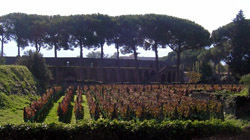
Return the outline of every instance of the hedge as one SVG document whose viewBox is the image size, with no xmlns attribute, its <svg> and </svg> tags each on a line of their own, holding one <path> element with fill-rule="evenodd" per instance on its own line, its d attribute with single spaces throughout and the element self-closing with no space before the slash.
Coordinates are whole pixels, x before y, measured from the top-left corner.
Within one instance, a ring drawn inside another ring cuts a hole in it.
<svg viewBox="0 0 250 140">
<path fill-rule="evenodd" d="M 3 126 L 0 126 L 0 139 L 29 139 L 46 140 L 51 139 L 56 140 L 73 139 L 78 140 L 82 139 L 95 140 L 145 140 L 150 139 L 154 140 L 181 139 L 188 140 L 194 137 L 203 137 L 210 136 L 218 134 L 233 134 L 243 131 L 240 127 L 227 121 L 216 120 L 206 121 L 179 121 L 181 120 L 173 121 L 164 121 L 158 122 L 154 120 L 136 121 L 121 121 L 100 119 L 96 121 L 84 121 L 74 125 L 70 124 L 65 124 L 61 123 L 59 124 L 51 123 L 53 124 L 30 123 L 17 125 L 7 124 Z"/>
</svg>

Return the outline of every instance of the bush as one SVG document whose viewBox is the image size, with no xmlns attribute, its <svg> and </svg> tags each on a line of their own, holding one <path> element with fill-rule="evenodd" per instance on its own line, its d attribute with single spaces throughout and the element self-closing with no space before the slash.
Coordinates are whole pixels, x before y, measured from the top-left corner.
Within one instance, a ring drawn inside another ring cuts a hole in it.
<svg viewBox="0 0 250 140">
<path fill-rule="evenodd" d="M 7 65 L 0 65 L 0 92 L 2 92 L 8 95 L 13 94 L 29 95 L 30 94 L 37 94 L 36 81 L 34 77 L 30 71 L 25 66 Z"/>
<path fill-rule="evenodd" d="M 165 140 L 168 139 L 191 139 L 194 137 L 203 137 L 210 136 L 218 134 L 233 134 L 243 131 L 240 127 L 230 122 L 226 121 L 224 122 L 219 120 L 207 121 L 164 121 L 158 122 L 154 120 L 136 121 L 119 121 L 115 120 L 111 121 L 103 119 L 100 119 L 96 121 L 88 121 L 79 123 L 74 125 L 70 124 L 69 125 L 61 124 L 33 124 L 11 125 L 0 126 L 0 137 L 4 139 L 69 139 L 86 139 L 95 140 L 93 139 L 104 140 L 108 139 L 111 140 L 118 140 L 122 139 L 131 140 L 137 140 L 144 139 L 142 140 L 152 139 L 156 140 L 161 139 Z"/>
<path fill-rule="evenodd" d="M 242 76 L 241 80 L 240 81 L 240 82 L 245 84 L 246 85 L 250 87 L 250 74 Z"/>
<path fill-rule="evenodd" d="M 203 62 L 200 68 L 201 78 L 202 79 L 200 79 L 202 83 L 209 83 L 213 82 L 213 74 L 211 65 L 207 62 Z"/>
<path fill-rule="evenodd" d="M 0 57 L 0 65 L 4 65 L 5 63 L 5 59 L 2 57 Z"/>
<path fill-rule="evenodd" d="M 38 81 L 40 86 L 42 89 L 42 90 L 46 89 L 46 86 L 48 86 L 50 81 L 52 80 L 52 75 L 47 66 L 45 63 L 45 59 L 43 58 L 42 54 L 38 53 L 39 52 L 34 52 L 30 50 L 24 54 L 26 55 L 21 57 L 17 60 L 17 64 L 26 66 L 28 68 Z"/>
<path fill-rule="evenodd" d="M 201 78 L 201 74 L 197 72 L 191 71 L 187 73 L 188 81 L 188 83 L 195 83 L 199 82 Z"/>
<path fill-rule="evenodd" d="M 248 94 L 250 94 L 250 74 L 242 76 L 241 80 L 240 78 L 240 83 L 243 83 L 247 86 L 248 90 Z"/>
</svg>

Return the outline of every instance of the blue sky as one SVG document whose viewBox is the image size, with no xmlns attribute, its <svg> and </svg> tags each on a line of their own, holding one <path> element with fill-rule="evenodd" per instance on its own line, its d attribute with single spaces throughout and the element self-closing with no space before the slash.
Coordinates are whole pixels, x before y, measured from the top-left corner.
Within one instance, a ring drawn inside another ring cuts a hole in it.
<svg viewBox="0 0 250 140">
<path fill-rule="evenodd" d="M 186 19 L 193 21 L 201 25 L 206 29 L 211 32 L 219 27 L 231 22 L 235 17 L 239 10 L 242 9 L 246 18 L 249 19 L 250 17 L 250 0 L 5 0 L 1 2 L 0 15 L 3 15 L 14 12 L 20 12 L 30 14 L 53 15 L 63 15 L 86 14 L 98 13 L 105 14 L 112 16 L 131 14 L 146 14 L 151 13 L 168 15 Z M 15 42 L 11 42 L 5 45 L 4 51 L 7 56 L 17 56 L 17 48 Z M 75 49 L 74 51 L 59 51 L 58 54 L 59 57 L 67 56 L 75 57 L 79 55 L 79 49 Z M 139 49 L 139 56 L 154 56 L 154 51 L 144 51 L 141 49 Z M 104 53 L 112 55 L 116 51 L 113 46 L 105 46 Z M 166 56 L 171 49 L 167 48 L 168 49 L 159 49 L 159 56 Z M 43 55 L 49 57 L 53 57 L 53 50 L 48 51 L 42 48 Z M 89 52 L 95 50 L 88 50 L 84 49 L 83 54 L 85 55 Z M 29 47 L 22 51 L 22 55 L 24 51 L 35 48 Z"/>
</svg>

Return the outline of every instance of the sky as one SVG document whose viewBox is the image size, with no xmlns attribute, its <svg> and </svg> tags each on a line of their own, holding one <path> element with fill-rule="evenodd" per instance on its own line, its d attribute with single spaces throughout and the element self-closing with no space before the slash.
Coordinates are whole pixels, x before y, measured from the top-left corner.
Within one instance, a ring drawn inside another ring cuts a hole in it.
<svg viewBox="0 0 250 140">
<path fill-rule="evenodd" d="M 243 10 L 246 19 L 250 19 L 250 0 L 5 0 L 1 1 L 0 16 L 3 15 L 15 12 L 27 13 L 28 14 L 51 15 L 63 15 L 88 14 L 98 13 L 113 16 L 133 14 L 147 14 L 151 13 L 158 14 L 162 14 L 190 20 L 202 26 L 210 32 L 210 33 L 220 27 L 229 23 L 233 20 L 240 9 Z M 17 48 L 15 42 L 9 42 L 11 43 L 5 44 L 4 53 L 8 56 L 17 56 Z M 74 51 L 59 51 L 58 54 L 59 57 L 75 57 L 79 56 L 79 49 L 75 49 Z M 139 49 L 139 56 L 150 57 L 154 57 L 154 51 L 146 51 Z M 104 53 L 111 55 L 116 51 L 114 46 L 105 46 Z M 53 57 L 53 50 L 42 49 L 41 52 L 45 57 Z M 168 48 L 166 49 L 159 49 L 159 57 L 165 56 L 172 50 Z M 85 50 L 84 48 L 83 53 L 85 57 L 88 52 L 94 51 L 94 50 Z M 22 54 L 29 49 L 34 49 L 34 47 L 27 47 L 26 49 L 21 51 Z M 95 50 L 96 52 L 101 50 Z"/>
</svg>

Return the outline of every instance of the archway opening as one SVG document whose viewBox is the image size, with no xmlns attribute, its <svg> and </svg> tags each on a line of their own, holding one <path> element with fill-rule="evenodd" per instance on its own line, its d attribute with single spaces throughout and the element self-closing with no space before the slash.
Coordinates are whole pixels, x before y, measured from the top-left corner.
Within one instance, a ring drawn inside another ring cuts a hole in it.
<svg viewBox="0 0 250 140">
<path fill-rule="evenodd" d="M 166 83 L 167 81 L 166 76 L 167 75 L 163 74 L 161 76 L 161 83 Z"/>
<path fill-rule="evenodd" d="M 168 74 L 167 82 L 170 83 L 171 83 L 171 71 L 169 71 Z"/>
<path fill-rule="evenodd" d="M 156 72 L 154 71 L 152 71 L 150 77 L 151 75 L 152 82 L 155 82 L 156 80 Z"/>
</svg>

